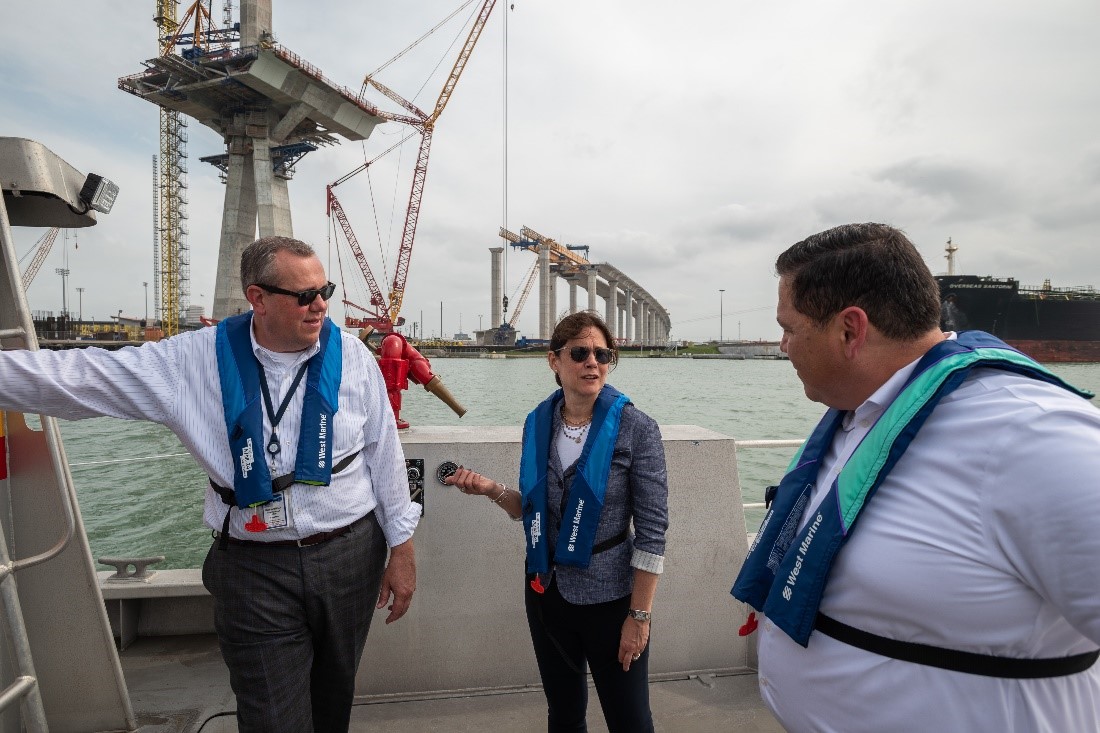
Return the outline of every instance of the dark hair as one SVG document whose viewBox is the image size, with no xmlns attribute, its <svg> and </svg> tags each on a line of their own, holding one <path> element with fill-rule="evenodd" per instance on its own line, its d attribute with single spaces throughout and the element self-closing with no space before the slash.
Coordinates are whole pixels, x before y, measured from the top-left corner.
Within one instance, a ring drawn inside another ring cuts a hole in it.
<svg viewBox="0 0 1100 733">
<path fill-rule="evenodd" d="M 273 285 L 275 258 L 278 252 L 285 251 L 300 257 L 312 257 L 317 255 L 311 246 L 297 239 L 281 236 L 271 236 L 261 238 L 247 245 L 242 252 L 240 269 L 241 289 L 246 291 L 250 285 L 261 283 Z"/>
<path fill-rule="evenodd" d="M 865 311 L 871 324 L 889 338 L 897 340 L 913 340 L 938 327 L 940 320 L 940 302 L 938 285 L 919 253 L 902 231 L 884 224 L 864 223 L 839 226 L 811 236 L 791 246 L 776 259 L 776 272 L 786 279 L 794 308 L 821 326 L 846 307 L 857 306 Z"/>
<path fill-rule="evenodd" d="M 612 352 L 612 357 L 609 367 L 609 372 L 617 364 L 619 352 L 611 332 L 603 319 L 596 312 L 587 310 L 573 313 L 562 318 L 557 324 L 552 334 L 549 347 L 550 351 L 558 352 L 569 340 L 579 337 L 587 328 L 595 328 L 602 333 L 608 346 Z M 560 387 L 561 385 L 560 377 L 555 373 L 555 380 Z"/>
</svg>

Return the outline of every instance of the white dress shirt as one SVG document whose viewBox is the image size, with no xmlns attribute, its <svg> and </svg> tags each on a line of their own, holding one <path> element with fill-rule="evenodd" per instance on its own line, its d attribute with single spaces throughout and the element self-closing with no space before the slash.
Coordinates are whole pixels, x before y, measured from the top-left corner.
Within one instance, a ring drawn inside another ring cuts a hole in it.
<svg viewBox="0 0 1100 733">
<path fill-rule="evenodd" d="M 233 487 L 234 473 L 222 403 L 215 348 L 215 328 L 206 328 L 160 341 L 111 352 L 95 348 L 54 351 L 7 351 L 0 353 L 0 409 L 37 413 L 73 420 L 101 416 L 159 422 L 173 431 L 207 474 L 221 486 Z M 419 522 L 420 506 L 410 501 L 404 457 L 381 373 L 373 356 L 354 336 L 341 332 L 343 358 L 338 411 L 333 420 L 333 464 L 361 447 L 360 454 L 326 486 L 293 485 L 287 492 L 290 526 L 258 533 L 247 532 L 242 525 L 251 513 L 234 510 L 229 530 L 232 537 L 264 541 L 296 539 L 345 526 L 374 509 L 390 547 L 406 542 Z M 276 412 L 300 365 L 320 349 L 318 345 L 294 355 L 276 354 L 258 346 L 252 336 L 253 349 L 264 368 Z M 295 392 L 276 430 L 282 449 L 269 466 L 273 477 L 293 471 L 305 391 L 303 383 Z M 228 507 L 207 484 L 205 488 L 204 524 L 220 531 Z M 270 419 L 264 409 L 263 446 L 271 434 Z"/>
<path fill-rule="evenodd" d="M 1096 650 L 1100 640 L 1100 410 L 1058 387 L 1001 371 L 978 369 L 941 401 L 869 503 L 831 569 L 820 611 L 842 622 L 884 637 L 977 653 L 1020 658 L 1060 657 Z M 760 694 L 787 730 L 847 733 L 990 731 L 1067 733 L 1100 729 L 1100 663 L 1083 673 L 1046 679 L 1014 680 L 954 672 L 879 656 L 814 631 L 804 649 L 765 619 L 759 642 Z M 912 372 L 916 361 L 901 370 L 845 420 L 823 462 L 810 504 L 819 504 L 832 481 Z"/>
</svg>

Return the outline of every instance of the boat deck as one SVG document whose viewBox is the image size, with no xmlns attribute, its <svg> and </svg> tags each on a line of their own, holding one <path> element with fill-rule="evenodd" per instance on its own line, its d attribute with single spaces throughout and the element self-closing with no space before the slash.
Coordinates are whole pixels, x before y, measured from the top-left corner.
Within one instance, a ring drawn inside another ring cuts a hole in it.
<svg viewBox="0 0 1100 733">
<path fill-rule="evenodd" d="M 140 733 L 235 733 L 235 707 L 226 670 L 213 635 L 140 638 L 120 655 Z M 381 730 L 391 733 L 424 733 L 433 731 L 497 733 L 545 730 L 545 702 L 539 686 L 445 693 L 415 698 L 404 696 L 363 699 L 354 706 L 351 729 L 354 733 Z M 698 674 L 651 680 L 650 691 L 656 731 L 663 733 L 706 733 L 735 730 L 745 733 L 778 733 L 783 730 L 760 700 L 755 672 L 746 668 L 743 673 Z M 590 694 L 588 723 L 591 733 L 607 732 L 594 690 Z"/>
</svg>

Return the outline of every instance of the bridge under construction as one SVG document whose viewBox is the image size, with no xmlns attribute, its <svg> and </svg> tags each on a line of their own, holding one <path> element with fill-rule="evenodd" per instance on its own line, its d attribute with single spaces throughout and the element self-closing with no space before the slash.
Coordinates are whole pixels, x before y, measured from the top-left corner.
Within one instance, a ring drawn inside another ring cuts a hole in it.
<svg viewBox="0 0 1100 733">
<path fill-rule="evenodd" d="M 557 297 L 558 280 L 565 280 L 569 289 L 569 314 L 581 308 L 578 302 L 578 285 L 587 292 L 586 310 L 600 312 L 597 301 L 602 298 L 604 319 L 617 342 L 623 345 L 654 345 L 667 343 L 671 325 L 670 314 L 648 291 L 612 264 L 592 262 L 577 252 L 588 250 L 586 246 L 565 246 L 524 226 L 519 236 L 502 228 L 499 235 L 514 248 L 526 250 L 537 254 L 537 260 L 524 283 L 522 292 L 509 321 L 506 314 L 507 302 L 503 290 L 503 264 L 504 246 L 490 248 L 491 260 L 491 297 L 490 310 L 493 328 L 479 337 L 486 343 L 511 343 L 515 338 L 514 323 L 533 286 L 537 274 L 539 299 L 539 318 L 538 339 L 549 340 L 558 316 Z"/>
</svg>

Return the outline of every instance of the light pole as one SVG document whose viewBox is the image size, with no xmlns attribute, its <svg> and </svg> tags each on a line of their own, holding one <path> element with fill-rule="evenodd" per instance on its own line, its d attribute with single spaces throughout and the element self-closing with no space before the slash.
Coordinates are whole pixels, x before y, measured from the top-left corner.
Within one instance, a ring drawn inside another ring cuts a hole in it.
<svg viewBox="0 0 1100 733">
<path fill-rule="evenodd" d="M 719 342 L 722 342 L 723 338 L 723 307 L 724 289 L 719 289 L 720 297 L 720 333 Z"/>
<path fill-rule="evenodd" d="M 479 331 L 482 331 L 482 317 L 483 317 L 480 313 L 479 315 Z"/>
<path fill-rule="evenodd" d="M 82 294 L 86 288 L 82 287 L 76 287 L 78 293 L 79 311 L 78 320 L 82 323 Z"/>
<path fill-rule="evenodd" d="M 148 282 L 143 282 L 143 286 L 145 291 L 145 307 L 144 318 L 147 325 L 148 321 Z"/>
<path fill-rule="evenodd" d="M 55 273 L 61 276 L 62 280 L 62 294 L 63 298 L 62 303 L 62 316 L 68 316 L 67 299 L 67 278 L 70 273 L 69 268 L 55 268 Z"/>
</svg>

